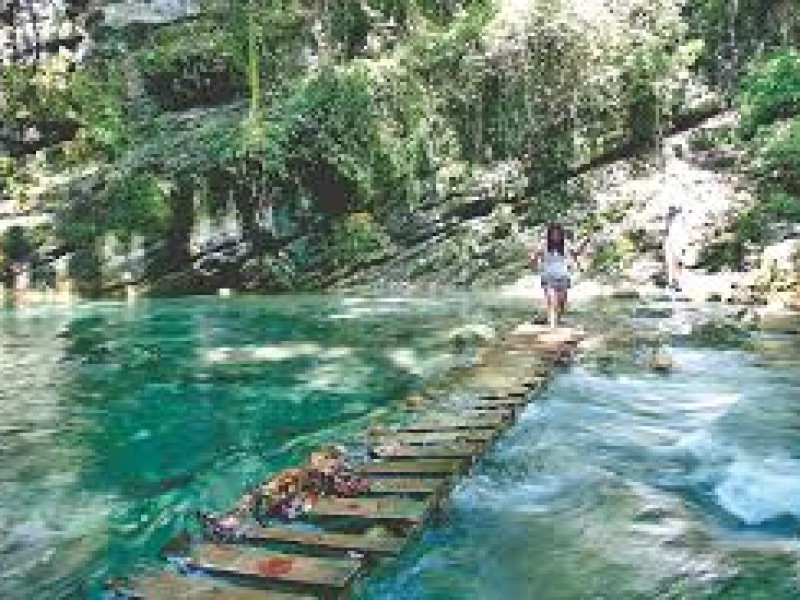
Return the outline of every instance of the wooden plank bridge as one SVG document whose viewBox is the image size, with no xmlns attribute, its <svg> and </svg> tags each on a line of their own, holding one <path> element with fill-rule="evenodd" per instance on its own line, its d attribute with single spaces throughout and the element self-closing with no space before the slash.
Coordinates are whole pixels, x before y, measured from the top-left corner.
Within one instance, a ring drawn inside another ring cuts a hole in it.
<svg viewBox="0 0 800 600">
<path fill-rule="evenodd" d="M 368 479 L 368 486 L 356 497 L 321 496 L 296 521 L 266 526 L 261 524 L 243 527 L 234 539 L 185 545 L 179 556 L 180 572 L 167 570 L 136 576 L 109 586 L 108 598 L 158 600 L 297 600 L 309 598 L 346 598 L 354 583 L 379 561 L 390 560 L 402 552 L 429 519 L 440 511 L 458 477 L 467 473 L 498 437 L 512 425 L 558 365 L 570 360 L 584 334 L 572 329 L 551 330 L 526 324 L 481 352 L 474 366 L 464 372 L 462 393 L 441 398 L 417 396 L 401 415 L 406 418 L 394 425 L 370 428 L 357 441 L 370 449 L 372 458 L 356 466 L 357 475 Z"/>
</svg>

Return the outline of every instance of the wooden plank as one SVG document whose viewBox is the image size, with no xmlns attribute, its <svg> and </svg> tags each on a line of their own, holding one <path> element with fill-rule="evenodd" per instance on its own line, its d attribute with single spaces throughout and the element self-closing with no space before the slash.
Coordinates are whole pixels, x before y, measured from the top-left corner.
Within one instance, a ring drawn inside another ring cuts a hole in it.
<svg viewBox="0 0 800 600">
<path fill-rule="evenodd" d="M 245 541 L 264 543 L 277 542 L 312 548 L 317 548 L 336 551 L 380 555 L 395 555 L 401 552 L 406 542 L 405 538 L 393 537 L 370 538 L 363 535 L 306 531 L 284 527 L 248 527 L 243 532 Z"/>
<path fill-rule="evenodd" d="M 426 422 L 438 421 L 443 423 L 454 422 L 464 422 L 468 423 L 473 422 L 479 426 L 487 427 L 503 425 L 504 420 L 512 416 L 510 409 L 507 415 L 496 413 L 488 416 L 486 412 L 479 409 L 468 409 L 464 407 L 442 407 L 437 411 L 432 411 L 422 415 Z"/>
<path fill-rule="evenodd" d="M 424 416 L 426 421 L 432 418 L 437 418 L 441 417 L 450 418 L 457 416 L 464 416 L 468 418 L 483 418 L 488 415 L 499 416 L 509 420 L 514 418 L 514 410 L 522 404 L 527 404 L 527 401 L 510 401 L 505 403 L 500 401 L 492 402 L 485 402 L 478 403 L 453 401 L 442 403 L 435 407 L 439 412 L 431 412 L 431 407 L 414 408 L 409 410 Z"/>
<path fill-rule="evenodd" d="M 355 518 L 369 521 L 396 522 L 412 524 L 416 525 L 422 522 L 430 507 L 429 503 L 405 498 L 338 498 L 327 497 L 319 499 L 307 513 L 308 517 L 333 518 Z"/>
<path fill-rule="evenodd" d="M 522 390 L 516 390 L 505 393 L 487 394 L 480 396 L 485 399 L 493 399 L 516 398 L 525 398 L 530 392 L 530 388 Z"/>
<path fill-rule="evenodd" d="M 373 449 L 374 454 L 380 458 L 403 459 L 434 458 L 456 458 L 467 459 L 475 457 L 483 449 L 484 445 L 480 444 L 464 444 L 460 443 L 447 445 L 427 446 L 408 445 L 390 442 L 382 446 L 377 447 Z"/>
<path fill-rule="evenodd" d="M 521 325 L 505 337 L 505 340 L 528 339 L 582 339 L 585 335 L 585 330 L 567 326 L 564 326 L 553 329 L 546 325 L 542 324 L 525 323 Z"/>
<path fill-rule="evenodd" d="M 408 460 L 381 460 L 368 462 L 358 467 L 361 473 L 374 476 L 379 475 L 412 475 L 416 476 L 427 475 L 449 475 L 462 471 L 469 462 L 458 459 L 423 459 L 414 461 Z"/>
<path fill-rule="evenodd" d="M 313 587 L 342 590 L 348 587 L 357 575 L 362 566 L 361 560 L 340 558 L 322 558 L 263 551 L 254 552 L 234 546 L 225 546 L 217 544 L 201 544 L 193 552 L 187 562 L 187 566 L 206 572 L 226 576 L 248 578 L 265 582 L 278 582 Z"/>
<path fill-rule="evenodd" d="M 470 405 L 471 408 L 481 410 L 501 408 L 510 409 L 517 409 L 525 407 L 532 401 L 526 397 L 511 397 L 506 398 L 483 400 L 479 400 Z"/>
<path fill-rule="evenodd" d="M 473 411 L 483 414 L 505 414 L 509 418 L 516 417 L 516 411 L 528 405 L 529 401 L 516 401 L 510 400 L 508 401 L 487 401 L 471 404 L 466 407 Z"/>
<path fill-rule="evenodd" d="M 457 430 L 474 429 L 491 429 L 495 430 L 503 427 L 508 424 L 506 415 L 480 415 L 471 418 L 454 414 L 448 415 L 428 415 L 425 419 L 397 428 L 398 432 L 427 432 Z"/>
<path fill-rule="evenodd" d="M 509 390 L 490 392 L 484 392 L 480 394 L 479 398 L 488 400 L 510 398 L 526 397 L 530 394 L 531 390 L 541 386 L 544 382 L 544 380 L 540 380 L 529 384 L 524 384 L 523 388 L 517 388 Z"/>
<path fill-rule="evenodd" d="M 305 594 L 246 588 L 204 576 L 183 576 L 168 571 L 164 571 L 156 575 L 136 578 L 131 583 L 132 591 L 124 591 L 124 597 L 139 600 L 313 600 L 314 596 Z"/>
<path fill-rule="evenodd" d="M 449 430 L 430 432 L 405 432 L 397 430 L 388 430 L 373 433 L 371 437 L 375 440 L 389 439 L 400 443 L 412 445 L 434 445 L 449 444 L 454 442 L 485 443 L 494 439 L 497 435 L 497 430 L 491 429 L 466 429 L 462 430 Z"/>
<path fill-rule="evenodd" d="M 374 479 L 370 481 L 370 488 L 368 493 L 380 495 L 423 495 L 438 494 L 448 483 L 447 478 L 405 478 L 394 477 L 386 478 Z"/>
</svg>

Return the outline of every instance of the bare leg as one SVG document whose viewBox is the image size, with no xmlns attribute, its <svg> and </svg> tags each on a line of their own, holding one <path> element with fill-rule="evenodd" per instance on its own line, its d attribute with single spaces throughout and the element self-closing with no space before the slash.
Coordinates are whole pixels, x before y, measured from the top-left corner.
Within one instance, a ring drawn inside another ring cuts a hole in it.
<svg viewBox="0 0 800 600">
<path fill-rule="evenodd" d="M 556 295 L 556 301 L 557 299 L 556 306 L 557 317 L 559 321 L 565 312 L 567 301 L 567 289 L 557 290 Z"/>
<path fill-rule="evenodd" d="M 676 288 L 682 289 L 683 285 L 682 286 L 684 268 L 683 261 L 677 259 L 675 267 L 675 276 Z"/>
<path fill-rule="evenodd" d="M 557 323 L 557 300 L 556 296 L 557 292 L 553 288 L 547 287 L 545 289 L 545 293 L 547 304 L 548 322 L 551 328 L 555 328 Z"/>
<path fill-rule="evenodd" d="M 667 287 L 668 289 L 672 288 L 675 280 L 675 263 L 672 254 L 668 253 L 666 257 L 667 277 Z"/>
</svg>

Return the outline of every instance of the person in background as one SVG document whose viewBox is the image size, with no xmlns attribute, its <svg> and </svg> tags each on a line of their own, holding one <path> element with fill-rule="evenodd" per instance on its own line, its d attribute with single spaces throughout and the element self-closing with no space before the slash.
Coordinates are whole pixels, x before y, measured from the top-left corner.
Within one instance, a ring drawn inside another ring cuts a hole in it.
<svg viewBox="0 0 800 600">
<path fill-rule="evenodd" d="M 568 290 L 571 284 L 571 269 L 572 263 L 583 251 L 588 241 L 588 237 L 578 248 L 572 248 L 566 238 L 565 228 L 560 223 L 551 223 L 547 226 L 545 239 L 542 245 L 530 253 L 529 257 L 534 268 L 538 265 L 547 308 L 548 322 L 551 328 L 555 328 L 566 309 Z"/>
<path fill-rule="evenodd" d="M 674 205 L 669 207 L 666 217 L 666 236 L 664 242 L 664 250 L 667 274 L 667 286 L 677 291 L 681 291 L 683 272 L 685 267 L 688 239 L 685 222 L 679 209 Z"/>
</svg>

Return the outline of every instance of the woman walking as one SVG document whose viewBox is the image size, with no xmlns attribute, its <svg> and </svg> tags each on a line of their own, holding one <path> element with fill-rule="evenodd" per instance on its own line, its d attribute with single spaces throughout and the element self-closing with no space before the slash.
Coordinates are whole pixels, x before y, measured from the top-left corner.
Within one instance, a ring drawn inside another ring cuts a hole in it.
<svg viewBox="0 0 800 600">
<path fill-rule="evenodd" d="M 686 264 L 686 258 L 688 242 L 688 238 L 686 222 L 680 209 L 675 206 L 670 206 L 666 216 L 667 233 L 664 242 L 664 250 L 667 274 L 667 286 L 676 291 L 680 292 L 683 284 L 683 277 Z"/>
<path fill-rule="evenodd" d="M 571 284 L 570 271 L 570 263 L 581 254 L 588 240 L 584 241 L 580 247 L 574 250 L 569 247 L 563 226 L 557 223 L 550 223 L 547 228 L 545 240 L 542 246 L 530 253 L 530 258 L 533 265 L 539 265 L 542 286 L 544 291 L 547 306 L 548 322 L 551 328 L 555 328 L 566 309 L 568 290 Z"/>
</svg>

